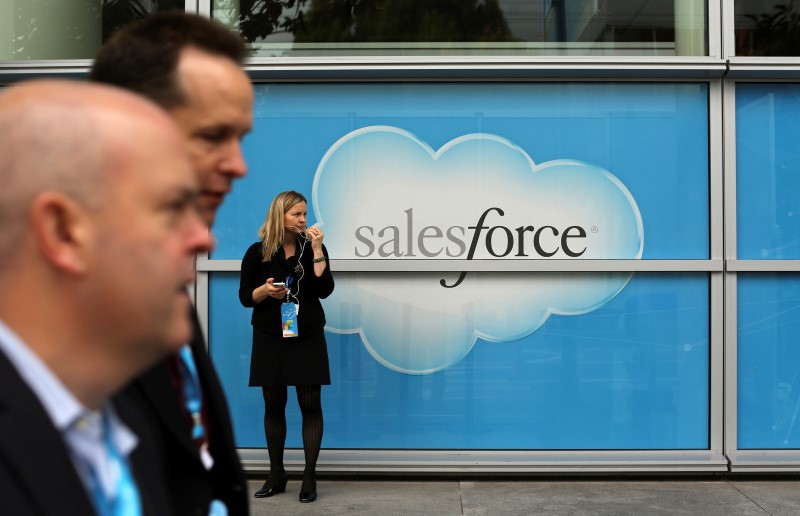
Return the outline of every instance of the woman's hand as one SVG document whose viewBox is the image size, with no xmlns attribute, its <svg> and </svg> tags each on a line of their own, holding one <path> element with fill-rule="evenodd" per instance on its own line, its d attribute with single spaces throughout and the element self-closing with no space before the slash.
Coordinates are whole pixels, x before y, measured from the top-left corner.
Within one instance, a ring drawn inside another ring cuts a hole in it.
<svg viewBox="0 0 800 516">
<path fill-rule="evenodd" d="M 273 286 L 274 278 L 268 278 L 266 282 L 263 286 L 266 290 L 267 296 L 272 297 L 276 299 L 281 299 L 287 296 L 287 288 L 284 286 Z"/>
<path fill-rule="evenodd" d="M 322 247 L 322 243 L 324 236 L 324 234 L 320 228 L 316 226 L 312 226 L 306 230 L 307 238 L 311 239 L 311 245 L 313 253 L 314 276 L 321 277 L 327 267 L 327 265 Z"/>
<path fill-rule="evenodd" d="M 307 238 L 311 241 L 311 246 L 315 253 L 315 257 L 317 254 L 322 255 L 322 245 L 324 234 L 320 228 L 317 225 L 307 228 L 306 233 Z"/>
<path fill-rule="evenodd" d="M 271 283 L 275 282 L 275 278 L 267 278 L 267 282 L 261 285 L 261 295 L 257 297 L 256 291 L 253 291 L 253 300 L 257 303 L 269 297 L 277 299 L 283 299 L 288 291 L 285 287 L 277 287 Z"/>
</svg>

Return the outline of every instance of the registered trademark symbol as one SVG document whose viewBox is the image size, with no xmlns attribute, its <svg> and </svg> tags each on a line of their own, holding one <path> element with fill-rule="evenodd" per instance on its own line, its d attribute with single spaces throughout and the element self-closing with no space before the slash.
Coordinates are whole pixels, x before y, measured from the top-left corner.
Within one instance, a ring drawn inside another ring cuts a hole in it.
<svg viewBox="0 0 800 516">
<path fill-rule="evenodd" d="M 591 226 L 591 232 L 593 233 L 597 233 L 599 230 L 597 226 Z"/>
</svg>

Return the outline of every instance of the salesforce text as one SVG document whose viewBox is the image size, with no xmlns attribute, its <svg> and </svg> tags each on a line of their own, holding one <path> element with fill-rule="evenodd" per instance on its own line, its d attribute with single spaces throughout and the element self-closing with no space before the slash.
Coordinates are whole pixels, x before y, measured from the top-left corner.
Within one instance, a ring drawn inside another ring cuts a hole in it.
<svg viewBox="0 0 800 516">
<path fill-rule="evenodd" d="M 413 257 L 419 254 L 426 257 L 435 257 L 443 254 L 453 258 L 462 257 L 467 249 L 464 238 L 468 229 L 473 231 L 466 259 L 473 260 L 482 232 L 486 230 L 483 241 L 486 251 L 493 256 L 499 258 L 508 256 L 516 248 L 515 257 L 527 257 L 526 232 L 531 234 L 530 242 L 536 255 L 545 258 L 552 257 L 561 250 L 566 256 L 573 258 L 580 257 L 586 251 L 585 240 L 587 233 L 583 227 L 575 225 L 560 230 L 553 225 L 533 226 L 519 226 L 513 230 L 501 225 L 491 226 L 485 225 L 487 216 L 494 211 L 504 217 L 504 211 L 498 207 L 491 207 L 483 212 L 474 226 L 467 227 L 453 226 L 443 230 L 436 226 L 425 226 L 415 235 L 413 223 L 413 208 L 405 209 L 406 216 L 405 239 L 401 238 L 401 229 L 397 226 L 387 226 L 376 231 L 372 226 L 359 226 L 355 232 L 355 237 L 364 246 L 356 246 L 354 253 L 361 258 L 371 257 L 376 251 L 379 257 Z M 453 288 L 459 285 L 464 279 L 466 272 L 462 272 L 453 285 L 447 285 L 444 279 L 439 282 L 443 287 Z M 496 240 L 506 244 L 496 248 Z M 376 242 L 376 236 L 380 241 Z M 579 249 L 575 248 L 584 245 Z"/>
</svg>

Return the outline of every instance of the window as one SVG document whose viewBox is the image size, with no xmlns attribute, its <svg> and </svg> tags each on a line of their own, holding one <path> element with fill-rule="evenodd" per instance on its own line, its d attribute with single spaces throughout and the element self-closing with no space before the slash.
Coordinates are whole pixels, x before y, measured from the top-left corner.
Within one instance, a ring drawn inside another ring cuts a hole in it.
<svg viewBox="0 0 800 516">
<path fill-rule="evenodd" d="M 662 56 L 707 54 L 706 18 L 706 2 L 694 0 L 676 0 L 672 2 L 660 0 L 437 0 L 406 0 L 402 1 L 378 0 L 213 0 L 212 16 L 239 30 L 252 47 L 256 56 L 309 56 L 520 55 L 635 55 Z"/>
<path fill-rule="evenodd" d="M 800 0 L 735 0 L 734 4 L 735 22 L 735 51 L 737 56 L 795 56 L 800 55 Z"/>
<path fill-rule="evenodd" d="M 78 0 L 0 0 L 0 60 L 92 59 L 107 38 L 118 28 L 131 21 L 161 10 L 184 9 L 184 0 Z"/>
</svg>

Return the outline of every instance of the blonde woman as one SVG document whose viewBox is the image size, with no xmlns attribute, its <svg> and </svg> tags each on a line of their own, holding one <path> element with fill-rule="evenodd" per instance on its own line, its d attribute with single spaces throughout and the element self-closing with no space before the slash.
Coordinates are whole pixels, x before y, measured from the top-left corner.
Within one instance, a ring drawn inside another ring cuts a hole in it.
<svg viewBox="0 0 800 516">
<path fill-rule="evenodd" d="M 263 487 L 255 493 L 256 498 L 269 497 L 285 491 L 288 477 L 282 462 L 287 431 L 285 414 L 288 386 L 295 386 L 298 402 L 302 415 L 302 431 L 305 460 L 305 467 L 299 499 L 306 504 L 317 499 L 315 471 L 323 434 L 323 417 L 321 405 L 321 385 L 330 385 L 330 378 L 327 348 L 324 332 L 325 316 L 320 300 L 332 294 L 334 285 L 323 240 L 323 232 L 317 227 L 306 227 L 307 201 L 300 193 L 288 191 L 279 194 L 273 199 L 264 223 L 259 231 L 260 240 L 249 247 L 242 260 L 239 295 L 240 301 L 245 307 L 252 307 L 253 340 L 249 386 L 261 386 L 265 405 L 264 425 L 270 462 L 270 474 Z"/>
</svg>

